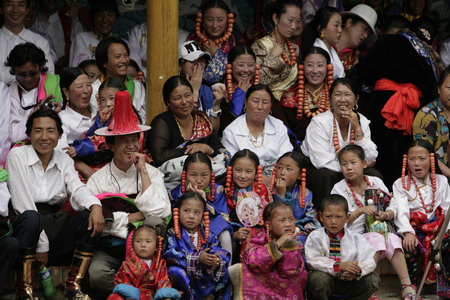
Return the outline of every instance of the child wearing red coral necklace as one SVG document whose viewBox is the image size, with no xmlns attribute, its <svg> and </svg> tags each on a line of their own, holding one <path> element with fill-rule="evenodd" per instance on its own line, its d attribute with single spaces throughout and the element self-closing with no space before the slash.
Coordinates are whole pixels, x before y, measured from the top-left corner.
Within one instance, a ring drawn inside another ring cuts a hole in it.
<svg viewBox="0 0 450 300">
<path fill-rule="evenodd" d="M 346 145 L 338 154 L 338 158 L 344 178 L 333 187 L 331 194 L 340 194 L 346 198 L 349 206 L 349 218 L 347 222 L 347 228 L 356 232 L 361 233 L 376 251 L 374 258 L 376 261 L 385 257 L 391 262 L 399 278 L 402 285 L 401 295 L 402 299 L 415 299 L 415 288 L 411 283 L 405 258 L 403 252 L 401 238 L 393 232 L 387 232 L 388 224 L 381 221 L 392 220 L 395 214 L 395 210 L 385 206 L 389 203 L 390 198 L 388 190 L 380 178 L 363 175 L 363 170 L 367 165 L 363 148 L 357 145 Z M 387 231 L 383 232 L 379 229 L 374 230 L 373 219 L 379 228 L 382 228 Z M 377 201 L 378 206 L 370 205 L 369 198 L 373 202 Z M 373 296 L 369 299 L 379 299 L 377 296 Z"/>
<path fill-rule="evenodd" d="M 411 277 L 414 280 L 421 277 L 432 247 L 431 241 L 435 239 L 441 227 L 449 206 L 450 188 L 446 177 L 436 173 L 438 167 L 436 163 L 433 146 L 425 140 L 415 140 L 407 149 L 407 153 L 404 157 L 402 169 L 402 177 L 395 181 L 393 187 L 393 197 L 391 206 L 396 207 L 395 224 L 398 228 L 398 232 L 403 238 L 403 245 Z M 448 250 L 442 250 L 442 258 L 445 268 L 444 276 L 437 277 L 433 263 L 427 277 L 426 283 L 432 283 L 438 280 L 446 281 L 450 269 L 447 264 L 450 260 Z M 438 294 L 445 297 L 450 297 L 450 293 L 440 294 L 439 287 L 445 285 L 445 281 L 438 284 Z M 444 238 L 442 245 L 447 245 L 450 239 Z M 422 250 L 423 255 L 419 255 Z M 412 272 L 413 268 L 417 272 Z"/>
</svg>

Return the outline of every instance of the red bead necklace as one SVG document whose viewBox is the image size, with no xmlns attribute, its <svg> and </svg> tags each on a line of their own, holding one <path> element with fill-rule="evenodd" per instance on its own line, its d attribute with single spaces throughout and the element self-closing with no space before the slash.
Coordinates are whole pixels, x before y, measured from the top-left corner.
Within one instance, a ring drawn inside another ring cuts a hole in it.
<svg viewBox="0 0 450 300">
<path fill-rule="evenodd" d="M 359 201 L 357 196 L 355 192 L 351 183 L 346 178 L 345 180 L 352 194 L 354 202 L 355 202 L 358 207 L 363 207 L 364 205 Z M 364 180 L 369 188 L 370 186 L 371 188 L 371 184 L 367 176 L 364 176 Z"/>
<path fill-rule="evenodd" d="M 337 130 L 336 120 L 334 116 L 333 117 L 333 143 L 335 151 L 337 154 L 340 150 L 340 147 L 339 142 Z M 353 128 L 351 128 L 350 133 L 350 144 L 354 144 L 355 140 L 355 132 Z"/>
<path fill-rule="evenodd" d="M 232 72 L 232 64 L 227 64 L 226 67 L 226 88 L 228 101 L 231 102 L 234 93 L 237 85 L 233 83 Z M 260 72 L 260 67 L 257 63 L 255 66 L 255 73 L 253 77 L 253 84 L 259 84 Z"/>
<path fill-rule="evenodd" d="M 227 15 L 227 19 L 228 25 L 227 29 L 222 37 L 214 40 L 214 43 L 219 46 L 222 42 L 224 42 L 228 41 L 232 34 L 233 30 L 233 25 L 235 21 L 234 18 L 234 14 L 232 13 L 228 13 Z M 202 18 L 203 16 L 201 12 L 197 12 L 196 22 L 196 26 L 195 33 L 196 35 L 200 40 L 202 44 L 209 44 L 209 39 L 201 32 L 201 28 Z"/>
<path fill-rule="evenodd" d="M 282 53 L 281 51 L 281 56 L 286 65 L 290 66 L 294 66 L 295 65 L 297 61 L 293 44 L 287 38 L 285 42 L 285 43 L 287 46 L 289 52 L 290 60 L 289 59 L 287 56 L 286 51 L 283 49 Z M 278 42 L 274 34 L 273 37 L 276 43 L 280 44 L 282 44 Z"/>
</svg>

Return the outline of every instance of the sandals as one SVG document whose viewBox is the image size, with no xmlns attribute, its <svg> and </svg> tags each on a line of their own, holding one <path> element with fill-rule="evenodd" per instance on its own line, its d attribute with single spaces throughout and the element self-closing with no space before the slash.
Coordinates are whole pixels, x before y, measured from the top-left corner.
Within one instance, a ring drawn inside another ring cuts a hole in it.
<svg viewBox="0 0 450 300">
<path fill-rule="evenodd" d="M 401 299 L 408 300 L 420 300 L 422 299 L 419 295 L 419 298 L 416 297 L 416 286 L 412 284 L 403 284 L 402 283 L 401 288 L 402 286 L 400 295 Z M 404 294 L 404 290 L 409 287 L 412 288 L 414 291 L 414 293 L 410 293 Z"/>
<path fill-rule="evenodd" d="M 380 300 L 380 299 L 377 295 L 373 294 L 371 295 L 373 296 L 369 296 L 371 297 L 367 300 Z"/>
</svg>

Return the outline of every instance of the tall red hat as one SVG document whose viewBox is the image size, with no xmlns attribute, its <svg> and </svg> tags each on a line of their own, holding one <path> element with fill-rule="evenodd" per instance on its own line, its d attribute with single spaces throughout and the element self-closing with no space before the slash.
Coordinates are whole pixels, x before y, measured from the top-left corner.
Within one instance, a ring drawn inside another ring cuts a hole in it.
<svg viewBox="0 0 450 300">
<path fill-rule="evenodd" d="M 115 93 L 114 110 L 109 125 L 106 127 L 100 128 L 95 131 L 95 135 L 105 136 L 109 136 L 126 135 L 146 131 L 150 129 L 150 126 L 144 125 L 139 125 L 138 117 L 137 116 L 133 109 L 130 94 L 128 91 L 120 91 Z"/>
</svg>

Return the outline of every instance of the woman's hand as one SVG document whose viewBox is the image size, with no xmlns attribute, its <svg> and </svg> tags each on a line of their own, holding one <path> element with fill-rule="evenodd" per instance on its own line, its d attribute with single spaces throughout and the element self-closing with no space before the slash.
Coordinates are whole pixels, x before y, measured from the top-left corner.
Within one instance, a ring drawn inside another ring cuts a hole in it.
<svg viewBox="0 0 450 300">
<path fill-rule="evenodd" d="M 207 44 L 203 44 L 203 46 L 207 52 L 208 52 L 212 55 L 210 56 L 214 56 L 217 51 L 219 48 L 219 47 L 213 40 L 209 40 L 209 43 Z"/>
<path fill-rule="evenodd" d="M 356 134 L 363 134 L 359 121 L 358 114 L 352 110 L 348 109 L 344 110 L 342 110 L 342 117 L 346 119 L 350 122 L 352 130 L 353 128 Z"/>
<path fill-rule="evenodd" d="M 251 233 L 251 229 L 250 228 L 242 227 L 233 233 L 233 238 L 237 240 L 245 240 L 249 237 Z"/>
<path fill-rule="evenodd" d="M 245 92 L 247 92 L 250 87 L 252 86 L 251 79 L 249 78 L 246 79 L 238 82 L 238 87 Z M 230 98 L 229 100 L 231 100 Z"/>
<path fill-rule="evenodd" d="M 209 145 L 202 143 L 193 143 L 195 144 L 191 144 L 186 147 L 185 154 L 189 155 L 189 154 L 197 152 L 201 152 L 206 154 L 210 156 L 213 155 L 214 151 Z"/>
<path fill-rule="evenodd" d="M 414 233 L 409 233 L 409 232 L 404 234 L 405 237 L 403 241 L 403 246 L 406 251 L 411 252 L 415 250 L 418 244 L 418 240 Z"/>
</svg>

